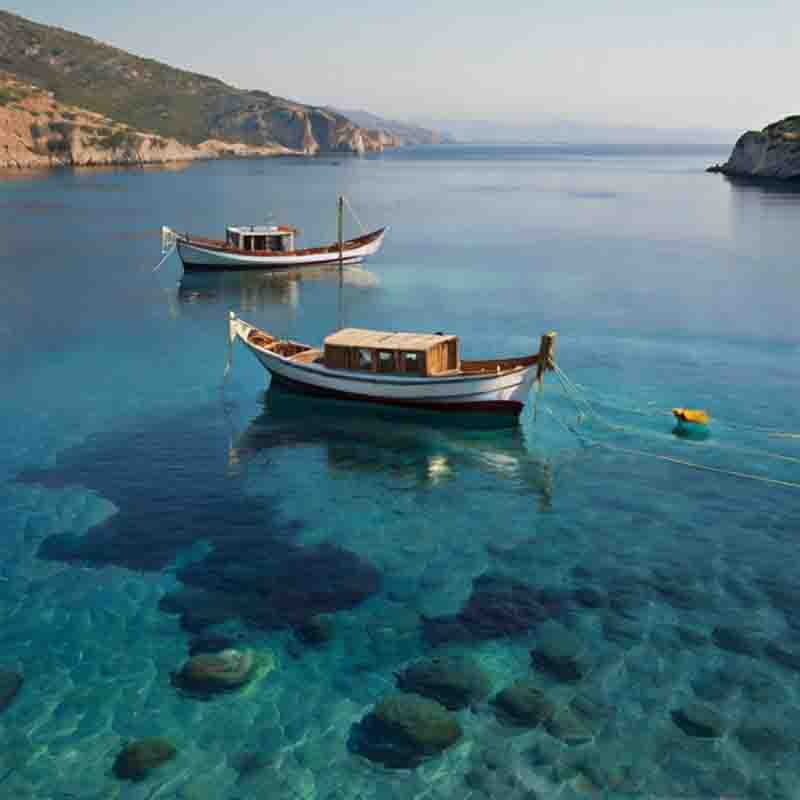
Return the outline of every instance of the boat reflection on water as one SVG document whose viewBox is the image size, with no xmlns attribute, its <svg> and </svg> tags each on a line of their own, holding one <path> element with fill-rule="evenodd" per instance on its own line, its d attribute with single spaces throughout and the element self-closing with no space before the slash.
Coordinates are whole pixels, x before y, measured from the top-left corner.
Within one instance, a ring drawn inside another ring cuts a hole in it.
<svg viewBox="0 0 800 800">
<path fill-rule="evenodd" d="M 301 283 L 339 281 L 339 270 L 328 267 L 313 268 L 306 267 L 295 270 L 195 272 L 184 273 L 178 285 L 177 297 L 179 304 L 188 305 L 210 303 L 239 307 L 244 311 L 255 311 L 279 305 L 298 307 Z M 379 285 L 377 275 L 362 268 L 349 266 L 342 270 L 342 282 L 344 286 L 371 289 Z"/>
<path fill-rule="evenodd" d="M 264 412 L 251 421 L 244 433 L 237 437 L 229 452 L 229 468 L 236 473 L 266 451 L 287 447 L 308 446 L 322 448 L 330 470 L 381 474 L 410 486 L 431 487 L 452 480 L 463 472 L 478 469 L 509 481 L 512 488 L 537 494 L 541 510 L 550 509 L 553 479 L 550 461 L 529 442 L 522 426 L 480 429 L 474 426 L 442 425 L 441 418 L 430 419 L 436 412 L 420 413 L 412 412 L 398 419 L 397 411 L 357 403 L 297 395 L 275 384 L 264 393 Z"/>
</svg>

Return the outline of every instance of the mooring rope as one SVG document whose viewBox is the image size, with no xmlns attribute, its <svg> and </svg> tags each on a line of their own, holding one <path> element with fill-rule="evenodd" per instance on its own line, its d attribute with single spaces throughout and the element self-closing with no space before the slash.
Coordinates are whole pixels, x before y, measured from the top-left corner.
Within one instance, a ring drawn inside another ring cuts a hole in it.
<svg viewBox="0 0 800 800">
<path fill-rule="evenodd" d="M 711 472 L 741 479 L 746 479 L 783 487 L 800 489 L 800 482 L 790 481 L 707 465 L 664 454 L 623 447 L 598 440 L 587 436 L 577 428 L 586 416 L 597 419 L 613 430 L 635 433 L 642 433 L 633 428 L 614 424 L 606 420 L 595 411 L 583 392 L 574 384 L 558 365 L 553 366 L 565 395 L 575 406 L 578 411 L 578 418 L 575 426 L 564 422 L 548 408 L 548 413 L 580 440 L 582 444 L 600 447 L 625 454 L 651 458 L 677 464 L 692 469 Z M 708 445 L 724 451 L 762 457 L 800 464 L 800 458 L 748 448 L 733 447 L 712 443 Z M 782 434 L 786 436 L 797 436 L 794 434 Z"/>
<path fill-rule="evenodd" d="M 362 234 L 365 234 L 367 231 L 346 196 L 342 195 L 345 204 L 356 221 L 360 229 Z"/>
<path fill-rule="evenodd" d="M 800 439 L 800 432 L 784 431 L 771 427 L 759 426 L 727 420 L 714 416 L 714 425 L 733 430 L 739 430 L 765 434 L 770 438 Z M 596 395 L 594 402 L 604 406 L 611 406 L 622 412 L 634 415 L 648 417 L 656 417 L 660 416 L 672 417 L 672 409 L 659 408 L 645 409 L 626 406 L 621 406 L 609 398 Z M 590 391 L 587 387 L 573 382 L 557 366 L 556 368 L 561 373 L 575 392 L 585 397 L 589 395 Z M 595 416 L 608 424 L 600 415 L 594 412 Z"/>
<path fill-rule="evenodd" d="M 622 447 L 601 441 L 587 436 L 576 428 L 563 420 L 550 409 L 544 409 L 563 427 L 577 438 L 584 447 L 600 447 L 610 451 L 638 457 L 646 457 L 671 463 L 700 471 L 706 471 L 731 477 L 779 486 L 786 488 L 800 489 L 800 482 L 790 481 L 772 478 L 765 476 L 701 464 L 672 456 L 635 449 Z"/>
<path fill-rule="evenodd" d="M 579 409 L 578 400 L 584 404 L 585 416 L 594 418 L 612 430 L 636 433 L 643 433 L 643 431 L 630 426 L 619 425 L 611 422 L 598 413 L 574 382 L 556 365 L 555 370 L 565 393 Z M 716 442 L 708 442 L 706 446 L 737 453 L 792 463 L 800 463 L 799 457 L 777 453 L 761 449 L 735 446 L 729 446 Z M 782 433 L 773 435 L 783 438 L 800 438 L 800 434 Z M 672 411 L 667 411 L 663 413 L 672 417 Z"/>
</svg>

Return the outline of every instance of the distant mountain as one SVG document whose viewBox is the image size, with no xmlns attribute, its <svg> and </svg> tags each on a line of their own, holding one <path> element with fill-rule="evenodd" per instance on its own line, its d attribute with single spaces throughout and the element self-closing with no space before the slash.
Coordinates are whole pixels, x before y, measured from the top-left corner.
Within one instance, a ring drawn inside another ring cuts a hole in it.
<svg viewBox="0 0 800 800">
<path fill-rule="evenodd" d="M 54 27 L 39 24 L 0 10 L 0 69 L 21 81 L 52 93 L 56 102 L 95 112 L 138 131 L 156 134 L 190 146 L 213 140 L 258 147 L 282 147 L 294 152 L 311 154 L 322 151 L 366 152 L 382 150 L 385 145 L 381 137 L 358 126 L 342 115 L 324 108 L 306 105 L 275 96 L 265 91 L 240 90 L 214 78 L 174 68 L 154 60 L 142 58 L 84 36 Z"/>
<path fill-rule="evenodd" d="M 738 135 L 735 131 L 697 128 L 674 129 L 617 125 L 602 125 L 564 119 L 540 117 L 529 122 L 510 122 L 486 120 L 446 119 L 418 119 L 419 124 L 449 131 L 459 142 L 488 143 L 592 144 L 654 144 L 672 145 L 685 144 L 708 145 L 725 145 L 733 143 Z"/>
<path fill-rule="evenodd" d="M 361 110 L 339 110 L 338 112 L 362 127 L 373 130 L 382 131 L 397 139 L 399 145 L 428 145 L 454 142 L 453 138 L 450 134 L 420 126 L 412 123 L 383 118 L 369 112 Z"/>
</svg>

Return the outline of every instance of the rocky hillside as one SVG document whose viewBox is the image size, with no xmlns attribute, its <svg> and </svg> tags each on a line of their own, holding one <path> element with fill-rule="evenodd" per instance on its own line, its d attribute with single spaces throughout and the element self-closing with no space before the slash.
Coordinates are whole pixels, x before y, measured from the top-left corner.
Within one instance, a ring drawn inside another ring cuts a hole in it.
<svg viewBox="0 0 800 800">
<path fill-rule="evenodd" d="M 800 116 L 791 116 L 772 124 L 760 131 L 751 131 L 742 135 L 736 143 L 729 159 L 724 164 L 711 166 L 708 171 L 721 172 L 729 176 L 793 180 L 800 180 Z"/>
<path fill-rule="evenodd" d="M 217 140 L 207 140 L 195 146 L 179 142 L 174 138 L 139 131 L 96 112 L 58 102 L 50 92 L 0 73 L 0 168 L 42 168 L 58 166 L 92 166 L 114 164 L 153 164 L 231 156 L 262 156 L 292 154 L 296 152 L 279 145 L 248 145 Z"/>
<path fill-rule="evenodd" d="M 342 110 L 337 113 L 340 113 L 358 125 L 378 132 L 394 142 L 393 146 L 416 145 L 433 145 L 454 142 L 454 138 L 450 135 L 409 123 L 383 118 L 365 111 L 357 110 Z"/>
<path fill-rule="evenodd" d="M 139 57 L 84 36 L 53 27 L 42 25 L 0 10 L 0 70 L 52 94 L 54 101 L 100 114 L 130 128 L 195 147 L 210 139 L 256 147 L 281 147 L 304 153 L 381 151 L 388 141 L 376 131 L 364 130 L 345 117 L 327 109 L 300 104 L 260 91 L 240 90 L 214 78 L 177 69 L 159 62 Z"/>
</svg>

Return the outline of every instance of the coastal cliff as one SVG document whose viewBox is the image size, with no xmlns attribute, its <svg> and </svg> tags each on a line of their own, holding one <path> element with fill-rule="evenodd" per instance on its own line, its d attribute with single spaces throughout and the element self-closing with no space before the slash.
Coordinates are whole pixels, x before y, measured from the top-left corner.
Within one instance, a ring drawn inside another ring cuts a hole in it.
<svg viewBox="0 0 800 800">
<path fill-rule="evenodd" d="M 751 131 L 742 135 L 736 143 L 728 160 L 724 164 L 711 166 L 708 171 L 719 172 L 734 177 L 742 177 L 787 180 L 800 180 L 800 116 L 791 116 L 765 127 L 762 131 Z"/>
<path fill-rule="evenodd" d="M 4 162 L 42 166 L 59 164 L 146 163 L 221 155 L 256 155 L 378 152 L 402 144 L 400 139 L 385 131 L 362 127 L 338 112 L 281 98 L 264 91 L 240 90 L 212 77 L 177 69 L 151 59 L 142 58 L 78 34 L 31 21 L 0 10 L 0 68 L 7 77 L 0 82 L 1 151 Z M 29 120 L 25 114 L 37 115 L 36 104 L 25 99 L 33 93 L 45 93 L 52 103 L 46 125 L 61 125 L 60 129 L 49 128 L 45 135 L 25 134 L 26 123 L 39 129 L 41 120 Z M 90 130 L 79 130 L 80 126 L 110 128 L 112 132 L 93 138 Z M 91 122 L 92 114 L 102 116 L 103 124 Z M 64 112 L 81 118 L 64 118 Z"/>
<path fill-rule="evenodd" d="M 210 139 L 195 145 L 184 144 L 174 138 L 138 131 L 98 113 L 60 103 L 50 94 L 37 87 L 0 74 L 0 168 L 46 168 L 60 166 L 93 166 L 117 164 L 157 164 L 232 156 L 243 157 L 300 154 L 280 145 L 250 145 Z"/>
</svg>

